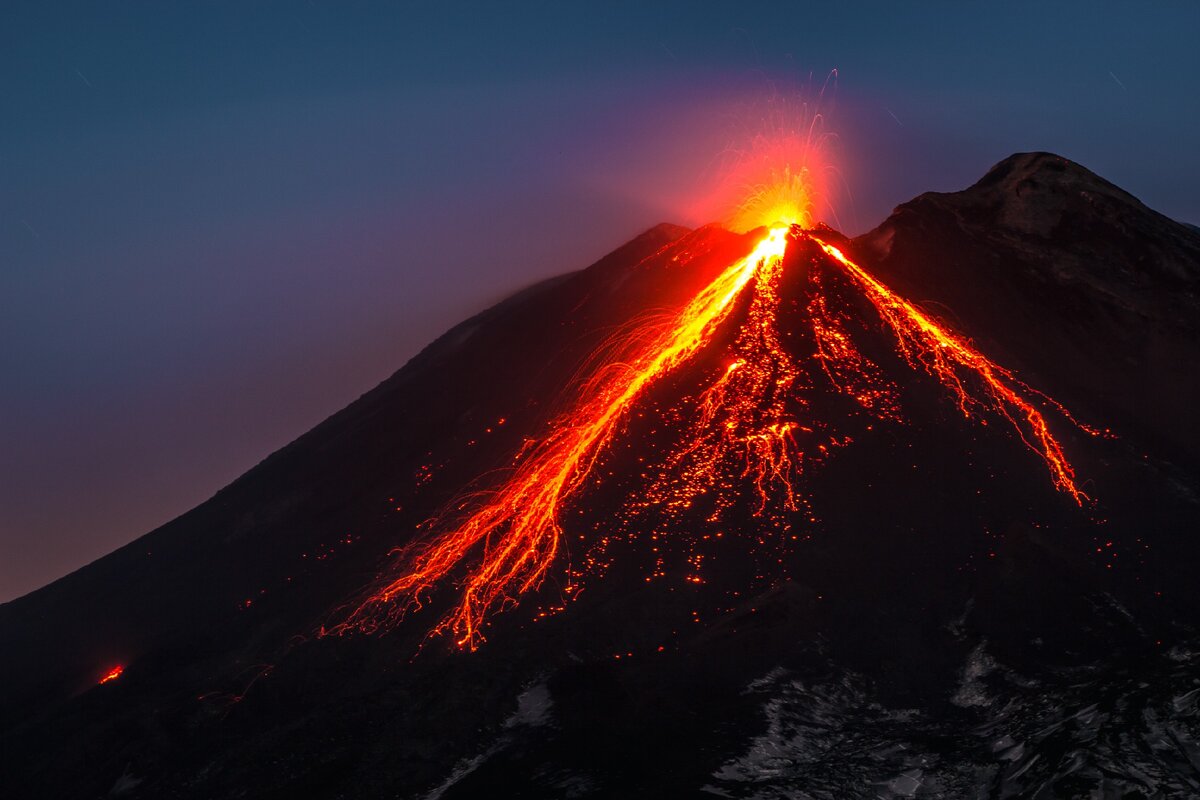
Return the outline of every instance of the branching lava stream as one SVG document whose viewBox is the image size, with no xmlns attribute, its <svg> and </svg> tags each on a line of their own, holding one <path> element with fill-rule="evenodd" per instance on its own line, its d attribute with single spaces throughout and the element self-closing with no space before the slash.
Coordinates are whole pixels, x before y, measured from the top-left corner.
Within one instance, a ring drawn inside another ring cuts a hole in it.
<svg viewBox="0 0 1200 800">
<path fill-rule="evenodd" d="M 788 241 L 811 241 L 838 266 L 875 309 L 905 363 L 938 379 L 965 416 L 986 425 L 990 415 L 1006 419 L 1024 443 L 1044 461 L 1054 486 L 1080 504 L 1087 498 L 1076 483 L 1074 470 L 1038 406 L 1049 407 L 1067 422 L 1080 427 L 1065 409 L 984 356 L 968 341 L 893 292 L 835 246 L 798 226 L 771 228 L 749 255 L 728 267 L 680 311 L 668 329 L 633 333 L 633 357 L 623 364 L 604 365 L 581 386 L 574 406 L 551 426 L 548 435 L 523 453 L 514 470 L 497 488 L 468 502 L 465 517 L 452 510 L 433 522 L 434 536 L 400 551 L 395 571 L 330 632 L 373 631 L 424 605 L 433 589 L 453 579 L 458 588 L 457 598 L 431 632 L 451 635 L 458 646 L 474 650 L 484 638 L 482 631 L 487 615 L 509 606 L 541 584 L 562 549 L 564 505 L 582 488 L 634 405 L 652 383 L 691 359 L 711 343 L 744 291 L 751 291 L 745 322 L 730 346 L 732 357 L 695 401 L 697 413 L 682 446 L 660 462 L 663 476 L 649 489 L 648 500 L 668 510 L 687 509 L 699 493 L 717 490 L 734 496 L 716 498 L 716 509 L 728 507 L 739 492 L 729 476 L 754 495 L 759 514 L 773 502 L 785 511 L 798 511 L 803 458 L 796 436 L 821 422 L 788 417 L 805 408 L 806 372 L 783 346 L 778 321 L 780 283 Z M 858 351 L 839 318 L 827 309 L 814 273 L 815 291 L 805 313 L 817 348 L 814 358 L 836 388 L 880 419 L 901 419 L 897 395 L 875 366 Z M 568 596 L 581 575 L 568 572 Z"/>
</svg>

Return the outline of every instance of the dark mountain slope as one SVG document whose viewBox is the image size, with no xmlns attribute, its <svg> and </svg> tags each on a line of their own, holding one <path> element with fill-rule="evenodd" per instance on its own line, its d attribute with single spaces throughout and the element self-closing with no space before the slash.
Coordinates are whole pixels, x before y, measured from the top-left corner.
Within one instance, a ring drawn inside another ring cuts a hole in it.
<svg viewBox="0 0 1200 800">
<path fill-rule="evenodd" d="M 5 657 L 0 660 L 0 720 L 12 721 L 17 711 L 89 688 L 113 663 L 129 663 L 155 649 L 217 648 L 263 635 L 262 626 L 280 626 L 284 636 L 308 632 L 317 617 L 346 596 L 345 581 L 329 575 L 321 554 L 351 548 L 342 540 L 364 538 L 390 510 L 386 499 L 400 487 L 410 485 L 432 449 L 451 450 L 463 441 L 478 438 L 497 417 L 507 414 L 513 422 L 499 437 L 543 415 L 546 399 L 531 391 L 540 378 L 565 382 L 608 330 L 643 312 L 648 302 L 679 303 L 688 282 L 662 286 L 662 276 L 633 276 L 638 263 L 686 233 L 686 229 L 660 224 L 584 271 L 541 283 L 456 326 L 373 391 L 267 459 L 204 504 L 116 552 L 39 591 L 0 606 L 0 637 L 5 643 Z M 286 619 L 259 618 L 255 609 L 289 581 L 300 581 L 311 572 L 302 594 L 292 591 Z M 610 284 L 628 279 L 631 285 L 618 303 L 610 300 Z M 369 555 L 366 570 L 382 552 Z"/>
<path fill-rule="evenodd" d="M 885 223 L 855 241 L 856 248 L 881 276 L 910 297 L 927 302 L 985 345 L 1002 363 L 1020 363 L 1032 383 L 1059 397 L 1071 398 L 1085 415 L 1125 433 L 1135 433 L 1160 456 L 1186 460 L 1194 467 L 1200 460 L 1200 417 L 1190 411 L 1200 390 L 1200 235 L 1192 228 L 1168 219 L 1078 164 L 1048 153 L 1017 154 L 997 164 L 975 186 L 952 194 L 926 193 L 899 207 Z"/>
<path fill-rule="evenodd" d="M 745 796 L 852 797 L 1171 796 L 1200 788 L 1196 561 L 1200 556 L 1193 441 L 1164 421 L 1177 408 L 1150 389 L 1186 394 L 1195 378 L 1163 354 L 1194 352 L 1197 238 L 1079 167 L 1049 155 L 1009 158 L 969 191 L 918 197 L 872 233 L 850 243 L 822 230 L 874 273 L 975 339 L 984 352 L 1118 438 L 1093 437 L 1056 419 L 1055 428 L 1095 503 L 1081 507 L 1051 485 L 1045 464 L 999 419 L 966 419 L 936 379 L 905 362 L 879 312 L 829 256 L 801 236 L 788 248 L 779 285 L 779 345 L 801 371 L 786 407 L 808 452 L 827 434 L 840 443 L 804 464 L 801 504 L 765 513 L 737 469 L 721 478 L 733 499 L 716 515 L 711 491 L 676 511 L 638 501 L 655 495 L 656 464 L 687 442 L 699 392 L 725 370 L 754 310 L 742 299 L 709 347 L 649 388 L 563 518 L 571 563 L 599 563 L 562 614 L 562 571 L 491 621 L 484 646 L 472 654 L 424 636 L 455 596 L 446 585 L 387 635 L 313 638 L 321 621 L 335 621 L 419 524 L 467 487 L 494 486 L 526 439 L 539 438 L 597 363 L 591 354 L 633 322 L 678 308 L 758 240 L 713 229 L 656 228 L 587 270 L 536 286 L 452 330 L 390 379 L 181 519 L 48 588 L 0 608 L 0 774 L 16 796 L 241 797 L 582 797 Z M 896 396 L 902 417 L 872 417 L 816 363 L 811 301 L 820 295 Z M 128 665 L 120 680 L 94 685 L 114 661 Z"/>
</svg>

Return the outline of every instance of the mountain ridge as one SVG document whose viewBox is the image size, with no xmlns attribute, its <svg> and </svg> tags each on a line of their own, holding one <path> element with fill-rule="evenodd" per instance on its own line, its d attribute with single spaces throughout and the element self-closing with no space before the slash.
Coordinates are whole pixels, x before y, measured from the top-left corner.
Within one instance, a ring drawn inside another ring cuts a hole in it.
<svg viewBox="0 0 1200 800">
<path fill-rule="evenodd" d="M 1195 465 L 1200 457 L 1200 426 L 1187 411 L 1186 397 L 1200 391 L 1200 385 L 1190 367 L 1200 356 L 1200 235 L 1160 214 L 1078 164 L 1049 153 L 1025 153 L 1003 160 L 972 186 L 955 193 L 926 193 L 901 206 L 875 229 L 855 239 L 853 246 L 899 289 L 948 313 L 959 327 L 986 342 L 991 352 L 1025 367 L 1032 381 L 1054 395 L 1080 398 L 1091 420 L 1104 415 L 1086 407 L 1098 395 L 1111 405 L 1105 425 L 1147 436 L 1162 457 Z M 972 281 L 956 279 L 964 264 L 972 268 Z"/>
</svg>

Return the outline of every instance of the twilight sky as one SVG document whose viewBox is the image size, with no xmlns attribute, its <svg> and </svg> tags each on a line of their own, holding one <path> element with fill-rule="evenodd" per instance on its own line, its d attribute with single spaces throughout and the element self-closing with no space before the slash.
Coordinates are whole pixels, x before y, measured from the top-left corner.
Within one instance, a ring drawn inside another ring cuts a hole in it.
<svg viewBox="0 0 1200 800">
<path fill-rule="evenodd" d="M 795 98 L 838 70 L 823 106 L 836 133 L 842 187 L 836 218 L 846 233 L 862 233 L 920 191 L 961 189 L 1014 150 L 1051 149 L 1082 163 L 1174 218 L 1200 224 L 1199 4 L 1193 3 L 888 3 L 602 3 L 489 4 L 328 2 L 303 3 L 4 3 L 0 18 L 0 602 L 26 593 L 120 546 L 197 504 L 264 457 L 372 387 L 448 326 L 538 278 L 582 267 L 659 220 L 697 225 L 721 214 L 706 204 L 724 154 L 761 129 L 761 110 L 771 98 Z"/>
</svg>

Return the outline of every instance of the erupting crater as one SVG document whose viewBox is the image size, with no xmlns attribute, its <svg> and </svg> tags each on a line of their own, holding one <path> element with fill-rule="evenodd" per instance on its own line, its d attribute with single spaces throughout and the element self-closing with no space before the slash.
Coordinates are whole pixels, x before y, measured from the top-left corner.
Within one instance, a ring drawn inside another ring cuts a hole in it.
<svg viewBox="0 0 1200 800">
<path fill-rule="evenodd" d="M 897 387 L 859 345 L 849 323 L 865 309 L 908 370 L 936 381 L 964 418 L 985 426 L 994 421 L 1007 427 L 1041 465 L 1053 487 L 1079 506 L 1087 501 L 1055 427 L 1073 427 L 1097 436 L 1062 406 L 983 354 L 968 338 L 896 293 L 848 254 L 839 233 L 811 223 L 805 175 L 790 175 L 776 190 L 760 190 L 742 212 L 786 221 L 760 231 L 751 252 L 731 263 L 676 313 L 668 326 L 649 325 L 620 333 L 622 359 L 599 363 L 586 378 L 567 388 L 573 398 L 540 439 L 519 452 L 514 468 L 489 490 L 459 498 L 425 527 L 430 534 L 397 551 L 392 568 L 330 633 L 371 632 L 392 625 L 429 602 L 433 591 L 443 586 L 454 597 L 430 633 L 449 635 L 460 648 L 475 649 L 483 640 L 487 617 L 518 602 L 560 568 L 563 598 L 570 599 L 602 572 L 607 538 L 591 542 L 580 565 L 563 557 L 568 524 L 566 512 L 589 487 L 604 481 L 597 467 L 625 431 L 633 411 L 653 387 L 714 348 L 721 348 L 720 369 L 711 372 L 703 389 L 680 400 L 673 446 L 647 469 L 648 487 L 630 499 L 613 528 L 634 527 L 640 510 L 683 518 L 704 496 L 707 521 L 718 521 L 725 510 L 749 497 L 754 515 L 782 521 L 787 530 L 809 519 L 804 473 L 855 442 L 834 420 L 819 418 L 806 398 L 818 378 L 879 422 L 903 422 L 904 411 Z M 790 247 L 805 248 L 806 303 L 783 299 L 784 277 L 796 260 L 788 257 Z M 829 280 L 842 280 L 866 303 L 833 305 L 823 288 Z M 813 352 L 797 354 L 780 320 L 799 323 Z M 699 583 L 699 555 L 689 579 Z"/>
</svg>

